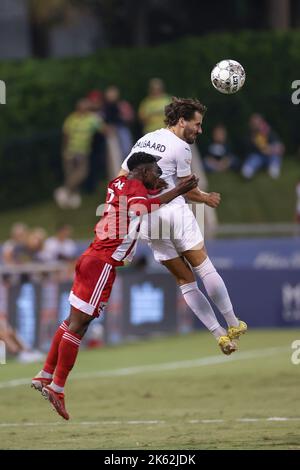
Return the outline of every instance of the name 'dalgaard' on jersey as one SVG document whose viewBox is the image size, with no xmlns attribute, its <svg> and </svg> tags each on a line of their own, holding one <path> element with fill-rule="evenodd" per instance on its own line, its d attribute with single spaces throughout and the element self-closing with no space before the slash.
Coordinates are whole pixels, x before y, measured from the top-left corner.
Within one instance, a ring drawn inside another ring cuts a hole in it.
<svg viewBox="0 0 300 470">
<path fill-rule="evenodd" d="M 133 147 L 133 149 L 138 147 L 143 148 L 147 148 L 152 149 L 158 151 L 162 153 L 165 152 L 167 146 L 153 142 L 152 145 L 150 140 L 145 140 L 143 141 L 138 141 Z"/>
</svg>

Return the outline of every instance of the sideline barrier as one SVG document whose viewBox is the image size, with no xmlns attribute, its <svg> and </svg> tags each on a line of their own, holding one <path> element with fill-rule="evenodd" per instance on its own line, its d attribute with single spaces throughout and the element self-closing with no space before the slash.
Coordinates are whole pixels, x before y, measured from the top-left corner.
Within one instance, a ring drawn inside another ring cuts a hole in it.
<svg viewBox="0 0 300 470">
<path fill-rule="evenodd" d="M 217 240 L 207 242 L 208 253 L 225 282 L 230 294 L 237 315 L 248 323 L 250 327 L 300 327 L 300 245 L 299 238 L 285 239 Z M 156 263 L 151 264 L 147 269 L 129 268 L 118 269 L 118 273 L 104 318 L 100 321 L 106 343 L 116 343 L 136 337 L 144 337 L 148 335 L 180 332 L 184 333 L 203 326 L 186 305 L 174 280 L 165 269 Z M 47 350 L 56 327 L 69 313 L 68 295 L 72 284 L 73 267 L 64 263 L 52 263 L 50 264 L 33 264 L 10 267 L 0 266 L 0 323 L 7 320 L 19 333 L 28 346 Z M 148 256 L 147 250 L 143 253 Z"/>
</svg>

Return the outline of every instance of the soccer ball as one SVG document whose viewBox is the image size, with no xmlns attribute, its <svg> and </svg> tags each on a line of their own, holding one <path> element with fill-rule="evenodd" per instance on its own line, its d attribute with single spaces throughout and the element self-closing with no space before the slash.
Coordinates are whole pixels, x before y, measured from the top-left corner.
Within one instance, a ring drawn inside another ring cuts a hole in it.
<svg viewBox="0 0 300 470">
<path fill-rule="evenodd" d="M 233 94 L 240 90 L 244 84 L 246 75 L 244 69 L 240 63 L 234 60 L 230 59 L 225 59 L 216 64 L 211 73 L 211 81 L 214 87 L 220 92 L 226 94 Z"/>
</svg>

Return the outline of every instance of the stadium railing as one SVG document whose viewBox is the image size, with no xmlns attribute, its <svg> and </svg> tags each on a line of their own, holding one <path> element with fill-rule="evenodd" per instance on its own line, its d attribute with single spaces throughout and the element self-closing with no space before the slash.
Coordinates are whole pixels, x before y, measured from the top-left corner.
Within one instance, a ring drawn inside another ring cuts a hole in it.
<svg viewBox="0 0 300 470">
<path fill-rule="evenodd" d="M 121 268 L 118 273 L 105 314 L 100 316 L 99 320 L 94 321 L 83 342 L 83 346 L 89 342 L 89 333 L 94 338 L 95 332 L 100 331 L 103 337 L 97 339 L 110 343 L 116 343 L 129 339 L 142 337 L 152 334 L 160 334 L 170 332 L 186 332 L 192 330 L 194 326 L 193 318 L 189 313 L 186 305 L 178 294 L 175 282 L 166 272 L 153 273 L 133 268 Z M 0 319 L 8 322 L 18 333 L 28 347 L 47 351 L 57 326 L 68 316 L 70 309 L 68 298 L 72 286 L 74 271 L 74 263 L 52 262 L 50 263 L 30 263 L 11 266 L 0 265 Z"/>
</svg>

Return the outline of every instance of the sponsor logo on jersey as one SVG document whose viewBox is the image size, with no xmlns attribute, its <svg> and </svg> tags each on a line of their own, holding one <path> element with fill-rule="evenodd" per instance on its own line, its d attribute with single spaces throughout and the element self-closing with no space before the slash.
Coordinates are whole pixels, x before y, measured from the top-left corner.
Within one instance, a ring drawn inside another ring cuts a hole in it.
<svg viewBox="0 0 300 470">
<path fill-rule="evenodd" d="M 165 152 L 166 148 L 166 146 L 165 145 L 154 142 L 152 142 L 149 140 L 144 140 L 142 141 L 138 141 L 133 147 L 133 149 L 137 148 L 137 147 L 146 149 L 146 148 L 154 150 L 162 153 Z"/>
</svg>

